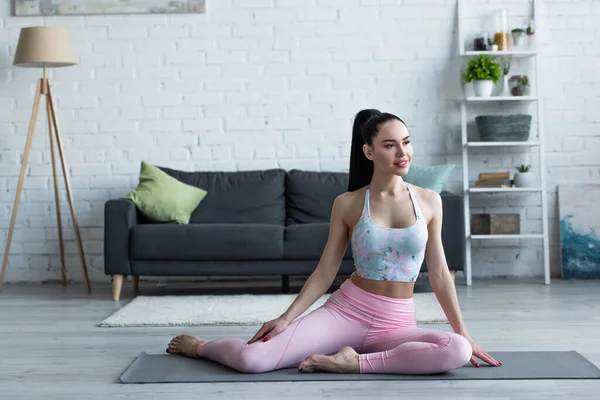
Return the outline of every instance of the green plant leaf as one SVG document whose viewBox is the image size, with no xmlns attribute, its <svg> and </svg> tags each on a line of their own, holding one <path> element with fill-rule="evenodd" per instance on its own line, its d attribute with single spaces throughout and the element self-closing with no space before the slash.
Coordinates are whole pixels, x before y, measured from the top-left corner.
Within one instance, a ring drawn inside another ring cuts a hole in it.
<svg viewBox="0 0 600 400">
<path fill-rule="evenodd" d="M 530 171 L 531 165 L 526 165 L 522 164 L 516 167 L 516 168 L 518 172 L 525 173 Z"/>
<path fill-rule="evenodd" d="M 484 54 L 468 59 L 466 68 L 463 73 L 463 78 L 464 82 L 470 82 L 474 80 L 490 80 L 494 83 L 497 83 L 501 77 L 501 66 L 496 61 L 494 57 Z"/>
</svg>

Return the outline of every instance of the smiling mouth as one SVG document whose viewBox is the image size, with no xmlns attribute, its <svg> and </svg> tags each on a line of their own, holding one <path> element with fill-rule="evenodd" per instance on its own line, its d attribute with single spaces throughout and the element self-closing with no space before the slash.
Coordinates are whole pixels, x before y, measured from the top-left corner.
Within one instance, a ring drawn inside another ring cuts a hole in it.
<svg viewBox="0 0 600 400">
<path fill-rule="evenodd" d="M 402 161 L 404 162 L 400 162 L 394 163 L 394 165 L 400 167 L 404 167 L 408 165 L 408 161 Z"/>
</svg>

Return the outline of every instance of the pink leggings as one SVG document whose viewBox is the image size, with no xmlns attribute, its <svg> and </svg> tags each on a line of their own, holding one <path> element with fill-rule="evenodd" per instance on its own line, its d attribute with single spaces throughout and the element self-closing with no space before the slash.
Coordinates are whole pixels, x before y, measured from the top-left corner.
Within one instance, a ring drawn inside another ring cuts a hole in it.
<svg viewBox="0 0 600 400">
<path fill-rule="evenodd" d="M 249 345 L 243 339 L 217 339 L 198 346 L 198 355 L 218 362 L 244 373 L 259 373 L 296 366 L 311 354 L 334 354 L 345 346 L 351 346 L 359 355 L 360 373 L 429 374 L 440 373 L 464 366 L 472 357 L 472 347 L 466 338 L 455 333 L 417 327 L 414 299 L 399 299 L 373 294 L 362 289 L 348 279 L 329 298 L 325 304 L 306 315 L 293 321 L 284 331 L 265 342 L 260 340 Z"/>
</svg>

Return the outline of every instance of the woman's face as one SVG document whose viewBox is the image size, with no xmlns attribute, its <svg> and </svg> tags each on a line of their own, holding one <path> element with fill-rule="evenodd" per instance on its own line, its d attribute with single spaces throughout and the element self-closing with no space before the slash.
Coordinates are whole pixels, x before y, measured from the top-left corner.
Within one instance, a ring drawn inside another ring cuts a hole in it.
<svg viewBox="0 0 600 400">
<path fill-rule="evenodd" d="M 392 120 L 380 125 L 378 133 L 373 140 L 372 146 L 364 145 L 363 150 L 368 158 L 374 162 L 374 167 L 385 173 L 404 176 L 408 173 L 413 154 L 413 148 L 410 139 L 408 130 L 404 124 L 397 120 Z"/>
</svg>

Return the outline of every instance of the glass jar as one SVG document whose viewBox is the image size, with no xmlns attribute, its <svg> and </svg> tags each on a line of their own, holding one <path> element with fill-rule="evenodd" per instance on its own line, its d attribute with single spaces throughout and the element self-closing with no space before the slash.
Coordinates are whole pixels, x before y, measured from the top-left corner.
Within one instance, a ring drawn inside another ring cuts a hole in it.
<svg viewBox="0 0 600 400">
<path fill-rule="evenodd" d="M 522 94 L 521 91 L 521 82 L 524 76 L 522 75 L 514 75 L 509 78 L 508 83 L 508 87 L 511 95 L 514 96 L 519 96 Z"/>
<path fill-rule="evenodd" d="M 509 48 L 509 41 L 508 18 L 508 14 L 507 9 L 503 8 L 496 11 L 494 15 L 495 21 L 495 26 L 494 41 L 498 46 L 498 51 L 507 51 Z"/>
<path fill-rule="evenodd" d="M 474 40 L 474 50 L 477 51 L 484 51 L 488 50 L 488 36 L 487 32 L 484 32 L 477 36 Z"/>
</svg>

